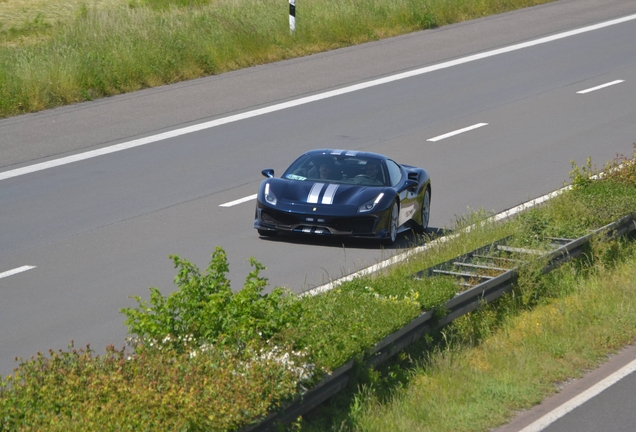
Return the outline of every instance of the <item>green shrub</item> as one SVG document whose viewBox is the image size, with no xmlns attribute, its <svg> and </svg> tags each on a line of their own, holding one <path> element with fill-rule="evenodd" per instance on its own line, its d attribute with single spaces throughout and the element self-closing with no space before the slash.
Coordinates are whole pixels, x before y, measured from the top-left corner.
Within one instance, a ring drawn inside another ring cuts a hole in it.
<svg viewBox="0 0 636 432">
<path fill-rule="evenodd" d="M 297 298 L 281 288 L 275 288 L 269 295 L 261 295 L 267 284 L 267 279 L 260 277 L 259 272 L 265 268 L 251 257 L 250 261 L 254 269 L 248 276 L 242 290 L 233 293 L 226 275 L 229 269 L 226 255 L 222 248 L 217 247 L 204 274 L 195 265 L 177 256 L 170 256 L 179 272 L 175 279 L 178 290 L 164 297 L 157 288 L 150 288 L 150 302 L 142 301 L 139 296 L 132 296 L 140 305 L 136 308 L 125 308 L 120 311 L 128 317 L 125 322 L 131 334 L 137 335 L 142 345 L 162 345 L 181 353 L 205 344 L 224 347 L 246 346 L 256 342 L 269 341 L 276 335 L 298 322 L 300 309 L 297 305 Z"/>
<path fill-rule="evenodd" d="M 301 376 L 297 368 L 290 367 L 290 361 L 280 361 L 280 357 L 263 355 L 264 352 L 247 350 L 239 354 L 226 351 L 210 350 L 193 355 L 147 350 L 134 355 L 110 346 L 104 356 L 95 356 L 91 349 L 51 352 L 48 357 L 40 354 L 16 368 L 14 375 L 0 381 L 0 431 L 57 431 L 80 430 L 90 431 L 184 430 L 194 431 L 231 430 L 258 420 L 297 392 L 297 384 Z"/>
</svg>

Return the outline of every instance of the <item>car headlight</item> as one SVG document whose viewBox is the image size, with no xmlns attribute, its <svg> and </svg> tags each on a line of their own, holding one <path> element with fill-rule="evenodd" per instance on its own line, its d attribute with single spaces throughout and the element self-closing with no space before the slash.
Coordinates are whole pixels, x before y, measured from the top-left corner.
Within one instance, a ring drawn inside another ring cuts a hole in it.
<svg viewBox="0 0 636 432">
<path fill-rule="evenodd" d="M 270 185 L 268 182 L 265 186 L 264 191 L 264 198 L 267 203 L 272 205 L 276 205 L 277 201 L 277 199 L 273 192 L 270 189 Z"/>
<path fill-rule="evenodd" d="M 373 210 L 375 206 L 379 203 L 382 198 L 384 194 L 385 193 L 380 193 L 377 197 L 359 206 L 357 211 L 361 213 L 366 212 Z"/>
</svg>

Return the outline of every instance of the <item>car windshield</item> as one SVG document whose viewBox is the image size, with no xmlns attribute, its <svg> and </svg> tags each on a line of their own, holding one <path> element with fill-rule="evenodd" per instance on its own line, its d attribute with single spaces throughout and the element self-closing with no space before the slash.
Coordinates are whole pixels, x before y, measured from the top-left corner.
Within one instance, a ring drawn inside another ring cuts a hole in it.
<svg viewBox="0 0 636 432">
<path fill-rule="evenodd" d="M 282 176 L 286 179 L 300 181 L 318 181 L 331 183 L 352 184 L 375 186 L 387 186 L 389 183 L 385 164 L 381 159 L 342 155 L 318 154 L 320 155 L 304 155 L 293 163 Z"/>
</svg>

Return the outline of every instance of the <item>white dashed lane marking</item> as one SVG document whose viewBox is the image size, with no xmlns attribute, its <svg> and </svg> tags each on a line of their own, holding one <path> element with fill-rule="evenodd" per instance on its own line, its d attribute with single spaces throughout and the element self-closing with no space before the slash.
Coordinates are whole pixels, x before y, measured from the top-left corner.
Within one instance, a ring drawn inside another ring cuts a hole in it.
<svg viewBox="0 0 636 432">
<path fill-rule="evenodd" d="M 34 266 L 25 265 L 17 268 L 0 273 L 0 279 L 4 278 L 20 273 L 21 273 L 32 269 L 36 267 Z"/>
<path fill-rule="evenodd" d="M 598 90 L 611 86 L 622 83 L 625 81 L 623 80 L 616 80 L 611 82 L 594 87 L 580 91 L 577 92 L 577 94 L 584 94 Z"/>
<path fill-rule="evenodd" d="M 246 202 L 256 199 L 257 195 L 258 194 L 254 194 L 249 196 L 226 203 L 219 205 L 222 207 L 230 207 Z"/>
<path fill-rule="evenodd" d="M 488 123 L 479 123 L 474 125 L 454 131 L 432 138 L 431 138 L 426 141 L 433 142 L 439 141 L 441 140 L 463 133 L 488 125 Z"/>
</svg>

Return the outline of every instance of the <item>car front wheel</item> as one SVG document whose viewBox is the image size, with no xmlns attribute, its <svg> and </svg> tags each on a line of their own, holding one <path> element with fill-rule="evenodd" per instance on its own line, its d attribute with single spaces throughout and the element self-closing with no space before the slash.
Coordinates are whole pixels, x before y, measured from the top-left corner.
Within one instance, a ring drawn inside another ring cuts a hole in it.
<svg viewBox="0 0 636 432">
<path fill-rule="evenodd" d="M 430 188 L 427 187 L 423 199 L 421 209 L 421 224 L 417 228 L 418 233 L 424 233 L 428 227 L 430 215 Z"/>
<path fill-rule="evenodd" d="M 388 230 L 388 236 L 385 240 L 386 244 L 391 245 L 397 240 L 398 224 L 399 210 L 399 206 L 396 200 L 392 205 L 391 209 L 389 225 Z"/>
</svg>

